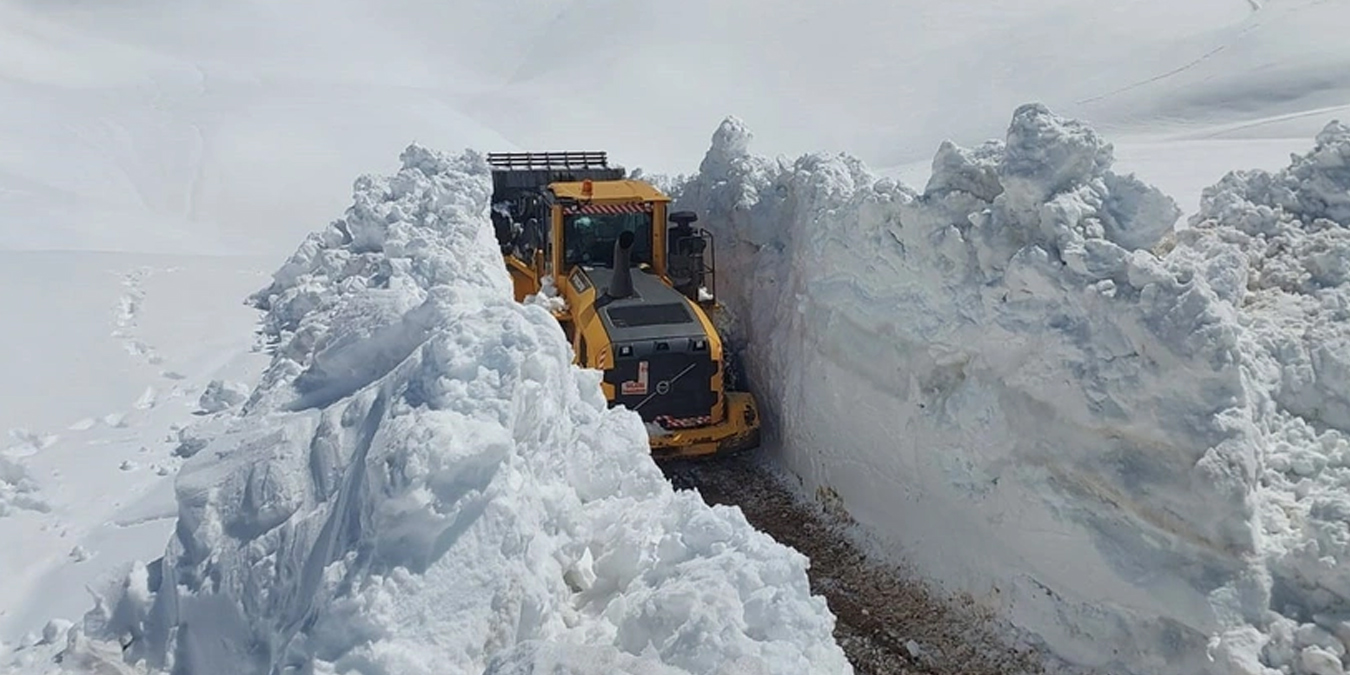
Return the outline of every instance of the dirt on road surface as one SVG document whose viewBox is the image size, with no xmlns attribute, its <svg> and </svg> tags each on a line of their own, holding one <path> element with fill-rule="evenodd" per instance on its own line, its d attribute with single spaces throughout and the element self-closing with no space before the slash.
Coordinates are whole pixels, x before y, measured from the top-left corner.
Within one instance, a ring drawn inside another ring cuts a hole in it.
<svg viewBox="0 0 1350 675">
<path fill-rule="evenodd" d="M 869 559 L 847 533 L 847 515 L 834 514 L 805 499 L 761 458 L 753 453 L 724 459 L 665 463 L 662 468 L 676 489 L 696 489 L 709 504 L 737 505 L 752 525 L 810 558 L 809 576 L 813 593 L 824 596 L 837 619 L 835 636 L 859 675 L 933 674 L 938 675 L 1006 675 L 1047 673 L 1047 659 L 1028 647 L 1009 645 L 1006 632 L 996 628 L 994 619 L 968 598 L 941 599 L 925 584 L 898 568 Z"/>
</svg>

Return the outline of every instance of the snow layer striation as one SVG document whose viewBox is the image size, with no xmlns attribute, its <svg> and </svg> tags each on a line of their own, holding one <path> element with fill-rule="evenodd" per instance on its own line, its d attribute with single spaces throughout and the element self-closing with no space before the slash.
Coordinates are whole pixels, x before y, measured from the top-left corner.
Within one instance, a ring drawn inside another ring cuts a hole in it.
<svg viewBox="0 0 1350 675">
<path fill-rule="evenodd" d="M 455 672 L 792 673 L 850 673 L 850 667 L 832 637 L 834 621 L 822 598 L 810 595 L 805 558 L 752 528 L 738 509 L 706 506 L 696 493 L 674 491 L 651 460 L 640 418 L 626 410 L 607 408 L 596 372 L 574 368 L 564 334 L 545 308 L 516 303 L 486 218 L 490 169 L 477 153 L 448 157 L 412 145 L 396 176 L 361 178 L 347 216 L 308 238 L 253 301 L 266 312 L 263 327 L 276 356 L 261 383 L 235 413 L 191 431 L 197 446 L 177 481 L 178 526 L 163 558 L 137 568 L 71 631 L 68 659 L 91 658 L 82 636 L 121 641 L 127 662 L 183 673 L 353 672 L 410 674 Z"/>
<path fill-rule="evenodd" d="M 718 236 L 719 288 L 747 345 L 747 369 L 786 462 L 813 489 L 833 489 L 860 523 L 949 590 L 973 595 L 1075 662 L 1121 672 L 1340 673 L 1350 627 L 1343 612 L 1350 607 L 1350 423 L 1349 321 L 1350 141 L 1343 126 L 1329 125 L 1312 152 L 1278 174 L 1234 173 L 1210 190 L 1192 228 L 1173 234 L 1180 212 L 1172 200 L 1134 177 L 1112 173 L 1112 147 L 1090 128 L 1031 103 L 1015 111 L 1006 139 L 970 149 L 942 144 L 923 193 L 875 175 L 851 157 L 816 155 L 775 161 L 749 153 L 750 132 L 734 117 L 722 123 L 698 173 L 677 188 L 677 206 L 698 209 Z"/>
</svg>

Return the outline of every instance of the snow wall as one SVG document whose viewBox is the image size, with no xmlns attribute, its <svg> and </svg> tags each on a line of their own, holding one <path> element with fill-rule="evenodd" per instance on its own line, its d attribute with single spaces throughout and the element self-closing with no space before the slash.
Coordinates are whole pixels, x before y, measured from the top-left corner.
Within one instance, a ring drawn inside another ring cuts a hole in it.
<svg viewBox="0 0 1350 675">
<path fill-rule="evenodd" d="M 1129 673 L 1339 673 L 1350 636 L 1350 216 L 1350 130 L 1333 122 L 1317 139 L 1315 149 L 1278 174 L 1234 172 L 1208 191 L 1192 228 L 1172 231 L 1180 213 L 1171 199 L 1135 178 L 1111 173 L 1112 147 L 1089 128 L 1033 104 L 1016 110 L 1006 138 L 971 149 L 942 144 L 923 194 L 871 173 L 849 156 L 810 155 L 790 162 L 751 155 L 749 131 L 733 117 L 718 129 L 698 175 L 676 182 L 677 207 L 694 208 L 717 237 L 718 293 L 735 312 L 751 382 L 760 394 L 776 453 L 812 490 L 833 491 L 860 525 L 923 575 L 996 609 L 1073 662 Z"/>
<path fill-rule="evenodd" d="M 253 301 L 266 311 L 262 332 L 276 351 L 272 364 L 238 413 L 222 414 L 186 434 L 180 452 L 193 455 L 177 478 L 178 524 L 163 559 L 137 567 L 67 637 L 63 666 L 112 669 L 108 653 L 154 668 L 195 675 L 306 672 L 416 675 L 420 673 L 717 673 L 850 673 L 824 600 L 810 594 L 804 557 L 750 527 L 738 509 L 706 506 L 694 492 L 675 493 L 652 461 L 640 417 L 624 409 L 608 410 L 596 372 L 575 368 L 560 326 L 541 306 L 516 304 L 488 222 L 490 169 L 477 153 L 450 158 L 413 145 L 396 176 L 360 178 L 347 216 L 308 238 Z"/>
</svg>

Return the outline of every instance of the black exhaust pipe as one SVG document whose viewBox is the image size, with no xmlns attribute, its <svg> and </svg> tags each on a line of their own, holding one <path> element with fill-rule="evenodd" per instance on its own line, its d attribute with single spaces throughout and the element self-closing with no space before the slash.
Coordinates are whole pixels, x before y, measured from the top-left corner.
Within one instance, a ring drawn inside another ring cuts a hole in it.
<svg viewBox="0 0 1350 675">
<path fill-rule="evenodd" d="M 615 246 L 612 277 L 606 295 L 613 299 L 620 299 L 627 298 L 633 295 L 633 290 L 631 272 L 631 251 L 635 238 L 634 232 L 625 231 L 620 234 Z"/>
</svg>

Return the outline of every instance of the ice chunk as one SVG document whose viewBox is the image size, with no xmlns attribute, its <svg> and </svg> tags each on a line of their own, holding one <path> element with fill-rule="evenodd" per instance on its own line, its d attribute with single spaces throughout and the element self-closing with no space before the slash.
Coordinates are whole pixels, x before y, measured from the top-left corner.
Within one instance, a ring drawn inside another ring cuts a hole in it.
<svg viewBox="0 0 1350 675">
<path fill-rule="evenodd" d="M 219 379 L 210 381 L 198 400 L 199 409 L 207 413 L 215 413 L 232 408 L 244 402 L 248 394 L 248 386 L 241 383 L 229 382 Z"/>
</svg>

